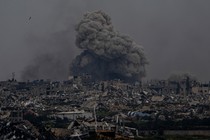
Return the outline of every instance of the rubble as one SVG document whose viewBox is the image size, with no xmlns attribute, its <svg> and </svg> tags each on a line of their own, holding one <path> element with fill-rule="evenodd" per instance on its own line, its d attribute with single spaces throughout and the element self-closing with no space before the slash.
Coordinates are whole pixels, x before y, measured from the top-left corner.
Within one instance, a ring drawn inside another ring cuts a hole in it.
<svg viewBox="0 0 210 140">
<path fill-rule="evenodd" d="M 24 82 L 20 82 L 13 80 L 0 82 L 0 139 L 22 139 L 26 138 L 33 139 L 59 139 L 81 137 L 89 137 L 93 136 L 100 137 L 105 137 L 114 133 L 116 137 L 126 137 L 133 138 L 138 136 L 145 131 L 152 130 L 159 131 L 160 128 L 164 130 L 183 130 L 188 129 L 205 130 L 209 130 L 210 110 L 210 85 L 202 84 L 198 83 L 191 85 L 189 89 L 186 89 L 186 81 L 179 82 L 179 87 L 176 82 L 164 80 L 155 80 L 140 84 L 125 83 L 119 80 L 101 81 L 92 81 L 88 78 L 88 82 L 81 77 L 75 77 L 65 82 L 39 80 Z"/>
</svg>

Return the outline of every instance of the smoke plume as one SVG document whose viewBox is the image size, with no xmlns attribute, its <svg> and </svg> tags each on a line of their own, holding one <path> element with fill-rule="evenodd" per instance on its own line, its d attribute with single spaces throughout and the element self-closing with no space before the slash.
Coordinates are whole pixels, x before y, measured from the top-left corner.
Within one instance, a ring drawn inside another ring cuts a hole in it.
<svg viewBox="0 0 210 140">
<path fill-rule="evenodd" d="M 145 66 L 148 62 L 145 56 L 143 48 L 139 44 L 135 43 L 133 39 L 126 35 L 121 34 L 114 29 L 112 24 L 111 19 L 107 14 L 101 11 L 86 13 L 83 18 L 80 22 L 76 27 L 76 33 L 77 31 L 76 40 L 76 46 L 84 51 L 79 55 L 78 55 L 72 63 L 71 68 L 71 75 L 90 74 L 96 79 L 100 80 L 115 79 L 115 78 L 127 81 L 135 81 L 140 79 L 145 76 Z"/>
</svg>

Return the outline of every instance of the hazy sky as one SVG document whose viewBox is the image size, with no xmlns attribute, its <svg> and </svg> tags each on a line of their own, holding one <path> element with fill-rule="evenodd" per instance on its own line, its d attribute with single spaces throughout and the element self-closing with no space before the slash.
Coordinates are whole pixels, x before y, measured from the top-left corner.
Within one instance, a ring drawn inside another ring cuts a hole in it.
<svg viewBox="0 0 210 140">
<path fill-rule="evenodd" d="M 209 63 L 210 57 L 210 8 L 210 0 L 113 0 L 33 0 L 0 0 L 0 80 L 5 80 L 11 77 L 11 73 L 15 71 L 17 79 L 20 79 L 23 72 L 28 66 L 34 66 L 44 67 L 41 77 L 48 78 L 43 75 L 53 76 L 57 79 L 67 79 L 69 65 L 71 61 L 79 52 L 74 45 L 75 35 L 74 27 L 79 21 L 84 13 L 88 11 L 102 10 L 109 14 L 115 27 L 119 32 L 130 35 L 138 43 L 143 45 L 150 64 L 147 68 L 147 78 L 165 78 L 173 72 L 179 71 L 190 72 L 197 76 L 201 80 L 205 81 L 210 80 L 210 67 Z M 47 59 L 42 57 L 47 55 Z"/>
</svg>

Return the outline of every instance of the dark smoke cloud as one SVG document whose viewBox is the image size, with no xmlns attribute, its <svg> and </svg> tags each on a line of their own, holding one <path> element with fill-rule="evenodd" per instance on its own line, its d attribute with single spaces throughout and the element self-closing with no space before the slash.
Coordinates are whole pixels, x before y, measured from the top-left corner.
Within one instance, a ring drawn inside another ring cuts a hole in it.
<svg viewBox="0 0 210 140">
<path fill-rule="evenodd" d="M 31 45 L 35 47 L 38 46 L 43 48 L 43 52 L 39 52 L 39 54 L 34 58 L 30 64 L 26 66 L 22 72 L 21 79 L 25 81 L 29 80 L 40 79 L 41 79 L 62 80 L 67 78 L 69 74 L 68 70 L 69 68 L 69 62 L 73 59 L 74 55 L 75 54 L 73 53 L 78 51 L 72 47 L 71 48 L 72 42 L 71 37 L 72 33 L 70 27 L 62 31 L 50 34 L 48 38 L 40 38 L 37 36 L 31 35 L 27 40 Z"/>
<path fill-rule="evenodd" d="M 145 66 L 148 62 L 145 56 L 144 52 L 143 47 L 134 42 L 129 36 L 120 34 L 119 32 L 115 31 L 111 22 L 111 18 L 105 13 L 101 11 L 97 11 L 95 12 L 90 12 L 85 14 L 83 18 L 80 22 L 76 27 L 77 34 L 76 37 L 76 46 L 84 51 L 74 60 L 72 64 L 71 69 L 72 74 L 77 75 L 84 73 L 90 74 L 97 79 L 103 79 L 101 80 L 119 78 L 128 81 L 132 81 L 139 80 L 145 76 Z"/>
<path fill-rule="evenodd" d="M 57 76 L 66 79 L 64 75 L 68 75 L 69 65 L 73 57 L 79 53 L 75 46 L 75 35 L 74 26 L 85 11 L 103 10 L 112 17 L 112 22 L 119 31 L 129 34 L 137 42 L 141 42 L 145 50 L 150 63 L 146 68 L 147 72 L 146 78 L 150 79 L 154 78 L 165 79 L 174 71 L 186 71 L 194 74 L 199 80 L 206 81 L 210 80 L 210 66 L 208 65 L 210 58 L 210 13 L 210 0 L 123 0 L 49 0 L 36 0 L 32 1 L 26 0 L 0 0 L 0 76 L 0 80 L 6 80 L 11 77 L 11 72 L 16 72 L 16 79 L 21 80 L 21 72 L 29 65 L 34 65 L 36 58 L 45 54 L 50 55 L 64 65 L 65 73 L 58 73 Z M 68 36 L 68 44 L 60 42 L 55 45 L 51 41 L 56 39 L 52 34 L 67 30 L 70 32 Z M 30 16 L 33 17 L 28 21 Z"/>
<path fill-rule="evenodd" d="M 34 24 L 40 27 L 34 27 L 30 29 L 25 37 L 25 43 L 30 50 L 30 54 L 34 54 L 30 57 L 32 58 L 26 66 L 22 69 L 20 79 L 25 81 L 29 80 L 40 79 L 63 80 L 67 79 L 69 75 L 69 67 L 70 63 L 79 51 L 75 46 L 75 33 L 74 29 L 75 23 L 77 20 L 76 12 L 77 14 L 82 9 L 77 9 L 77 4 L 79 3 L 72 4 L 68 1 L 58 2 L 59 1 L 54 1 L 49 4 L 55 6 L 50 9 L 50 13 L 46 19 L 37 19 L 37 17 L 32 15 L 32 17 L 28 24 L 33 24 L 38 21 L 48 20 L 40 23 Z"/>
<path fill-rule="evenodd" d="M 59 80 L 66 79 L 68 74 L 66 72 L 66 68 L 64 64 L 64 62 L 62 62 L 63 59 L 58 58 L 52 54 L 45 54 L 37 56 L 33 61 L 33 64 L 26 66 L 22 73 L 22 77 L 21 77 L 23 81 L 39 79 L 46 79 Z"/>
</svg>

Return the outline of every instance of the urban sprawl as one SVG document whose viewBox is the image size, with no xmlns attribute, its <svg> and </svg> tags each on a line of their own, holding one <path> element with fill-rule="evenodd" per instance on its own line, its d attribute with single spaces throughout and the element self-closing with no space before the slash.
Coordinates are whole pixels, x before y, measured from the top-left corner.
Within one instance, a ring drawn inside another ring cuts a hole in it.
<svg viewBox="0 0 210 140">
<path fill-rule="evenodd" d="M 82 76 L 74 76 L 69 80 L 63 82 L 46 80 L 37 80 L 25 82 L 18 82 L 13 78 L 7 81 L 0 81 L 0 139 L 38 139 L 42 140 L 53 139 L 51 140 L 66 139 L 142 139 L 149 136 L 159 137 L 167 135 L 185 135 L 210 136 L 210 83 L 201 83 L 188 77 L 178 80 L 153 80 L 145 82 L 127 83 L 120 80 L 99 81 L 95 81 L 88 75 Z"/>
</svg>

